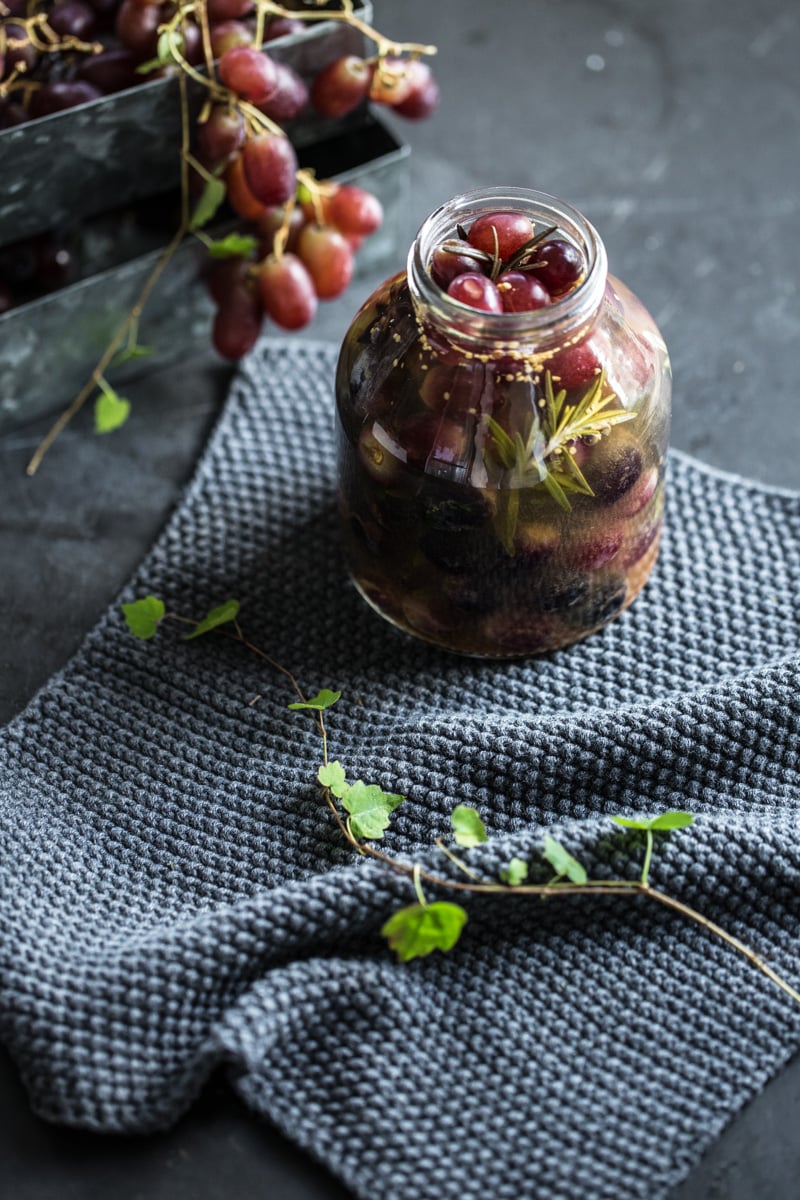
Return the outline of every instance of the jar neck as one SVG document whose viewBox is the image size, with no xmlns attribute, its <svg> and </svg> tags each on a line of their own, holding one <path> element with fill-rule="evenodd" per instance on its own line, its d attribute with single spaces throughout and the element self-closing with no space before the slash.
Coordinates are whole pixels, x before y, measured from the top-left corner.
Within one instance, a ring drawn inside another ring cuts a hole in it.
<svg viewBox="0 0 800 1200">
<path fill-rule="evenodd" d="M 603 297 L 607 275 L 607 256 L 599 234 L 578 210 L 559 199 L 537 191 L 504 187 L 478 190 L 455 197 L 433 212 L 422 225 L 409 252 L 407 273 L 410 293 L 422 331 L 459 349 L 477 356 L 526 358 L 557 349 L 579 340 L 593 323 Z M 558 227 L 552 236 L 569 240 L 579 249 L 587 266 L 582 279 L 567 295 L 542 308 L 525 312 L 493 314 L 474 309 L 451 298 L 434 282 L 428 266 L 434 249 L 446 240 L 458 237 L 457 225 L 469 226 L 479 215 L 510 210 L 528 215 L 537 234 L 552 226 Z"/>
</svg>

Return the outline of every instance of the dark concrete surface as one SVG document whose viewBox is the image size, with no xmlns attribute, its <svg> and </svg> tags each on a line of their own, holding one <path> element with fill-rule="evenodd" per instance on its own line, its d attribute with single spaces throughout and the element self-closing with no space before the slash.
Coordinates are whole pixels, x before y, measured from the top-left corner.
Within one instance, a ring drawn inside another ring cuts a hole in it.
<svg viewBox="0 0 800 1200">
<path fill-rule="evenodd" d="M 388 34 L 438 43 L 443 100 L 438 115 L 426 124 L 401 125 L 412 146 L 412 198 L 401 240 L 406 244 L 430 208 L 464 188 L 501 183 L 537 187 L 572 200 L 595 222 L 607 244 L 611 266 L 655 314 L 672 352 L 675 386 L 674 444 L 723 468 L 788 487 L 800 487 L 800 402 L 798 395 L 800 244 L 798 217 L 800 186 L 800 7 L 791 0 L 661 0 L 404 0 L 375 0 L 376 25 Z M 130 423 L 116 434 L 97 439 L 85 414 L 61 437 L 34 481 L 23 476 L 25 463 L 45 428 L 44 422 L 0 438 L 0 722 L 10 719 L 73 651 L 135 567 L 177 500 L 224 398 L 231 370 L 208 355 L 125 388 L 135 407 Z M 13 1064 L 0 1053 L 0 1200 L 208 1200 L 260 1196 L 291 1200 L 335 1200 L 346 1192 L 324 1172 L 240 1108 L 217 1076 L 174 1130 L 148 1139 L 106 1138 L 49 1127 L 31 1115 Z M 796 1059 L 730 1125 L 670 1200 L 794 1200 L 800 1192 L 800 1063 Z M 343 300 L 326 306 L 310 335 L 339 341 L 356 306 L 380 279 L 360 279 Z"/>
</svg>

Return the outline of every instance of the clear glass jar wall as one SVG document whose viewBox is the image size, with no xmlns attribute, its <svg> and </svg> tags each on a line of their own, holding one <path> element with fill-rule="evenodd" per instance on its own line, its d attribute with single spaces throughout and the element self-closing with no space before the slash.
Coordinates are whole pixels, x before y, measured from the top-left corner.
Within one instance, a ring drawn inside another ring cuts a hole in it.
<svg viewBox="0 0 800 1200">
<path fill-rule="evenodd" d="M 379 613 L 405 631 L 453 651 L 480 656 L 507 657 L 539 653 L 567 645 L 599 629 L 629 605 L 645 583 L 657 556 L 664 504 L 664 468 L 671 412 L 668 352 L 651 316 L 624 285 L 607 274 L 605 248 L 593 227 L 571 206 L 544 193 L 494 188 L 458 197 L 430 215 L 410 250 L 407 271 L 386 281 L 360 309 L 343 343 L 337 374 L 339 504 L 345 549 L 352 577 L 363 596 Z M 580 252 L 581 272 L 574 286 L 533 311 L 482 312 L 449 296 L 430 274 L 436 248 L 468 231 L 479 216 L 504 212 L 524 213 L 533 223 L 534 235 L 566 240 Z"/>
</svg>

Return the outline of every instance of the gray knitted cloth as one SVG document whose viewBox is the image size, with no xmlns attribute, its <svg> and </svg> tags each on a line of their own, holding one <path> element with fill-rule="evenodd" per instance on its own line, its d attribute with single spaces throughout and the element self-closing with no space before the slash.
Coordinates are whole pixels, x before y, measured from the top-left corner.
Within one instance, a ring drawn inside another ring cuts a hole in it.
<svg viewBox="0 0 800 1200">
<path fill-rule="evenodd" d="M 96 1130 L 151 1131 L 176 1120 L 220 1061 L 245 1101 L 330 1167 L 363 1200 L 548 1200 L 663 1197 L 735 1112 L 800 1045 L 800 1009 L 741 956 L 681 917 L 645 899 L 470 900 L 468 925 L 456 950 L 398 966 L 378 933 L 389 913 L 414 899 L 410 884 L 346 848 L 314 784 L 320 745 L 308 716 L 290 712 L 287 680 L 217 634 L 186 643 L 174 622 L 147 643 L 131 638 L 115 605 L 67 667 L 0 736 L 0 1028 L 40 1115 Z M 444 870 L 448 863 L 432 845 L 458 801 L 479 807 L 492 837 L 469 855 L 477 869 L 494 872 L 512 856 L 533 857 L 549 829 L 594 871 L 635 876 L 643 849 L 607 816 L 687 807 L 698 822 L 658 843 L 652 880 L 752 945 L 797 986 L 800 981 L 800 738 L 800 497 L 719 474 L 674 454 L 665 543 L 652 580 L 634 606 L 600 635 L 545 658 L 501 664 L 459 659 L 403 637 L 367 609 L 347 580 L 336 533 L 330 346 L 262 345 L 244 366 L 188 493 L 122 599 L 153 592 L 174 612 L 197 616 L 231 596 L 240 599 L 243 632 L 296 674 L 305 689 L 340 688 L 345 694 L 328 719 L 332 755 L 356 776 L 407 795 L 384 846 Z"/>
</svg>

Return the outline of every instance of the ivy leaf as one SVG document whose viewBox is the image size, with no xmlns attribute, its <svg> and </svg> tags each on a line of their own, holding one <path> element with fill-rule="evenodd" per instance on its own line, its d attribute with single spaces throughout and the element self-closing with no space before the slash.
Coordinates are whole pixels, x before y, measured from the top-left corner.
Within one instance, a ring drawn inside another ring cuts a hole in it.
<svg viewBox="0 0 800 1200">
<path fill-rule="evenodd" d="M 456 843 L 464 848 L 472 848 L 487 841 L 487 834 L 485 826 L 476 809 L 466 805 L 458 805 L 453 811 L 450 818 Z"/>
<path fill-rule="evenodd" d="M 587 874 L 584 867 L 555 839 L 546 833 L 543 852 L 544 856 L 559 876 L 564 876 L 572 882 L 579 885 L 587 883 Z"/>
<path fill-rule="evenodd" d="M 211 178 L 206 181 L 204 189 L 197 202 L 189 226 L 189 230 L 196 230 L 206 225 L 215 215 L 225 198 L 226 188 L 222 180 L 215 178 Z"/>
<path fill-rule="evenodd" d="M 212 609 L 198 624 L 194 630 L 184 636 L 184 640 L 191 640 L 208 632 L 221 625 L 235 620 L 239 611 L 239 604 L 237 600 L 231 599 Z"/>
<path fill-rule="evenodd" d="M 665 831 L 687 827 L 693 824 L 694 818 L 689 812 L 677 810 L 669 810 L 653 818 L 650 824 L 651 829 L 657 831 Z"/>
<path fill-rule="evenodd" d="M 318 772 L 318 781 L 325 787 L 329 788 L 333 795 L 341 799 L 349 789 L 346 778 L 344 769 L 337 760 L 326 764 L 321 765 Z"/>
<path fill-rule="evenodd" d="M 460 906 L 446 901 L 437 901 L 426 905 L 414 904 L 400 910 L 387 920 L 381 930 L 391 949 L 395 951 L 398 961 L 405 962 L 428 955 L 434 950 L 449 951 L 456 944 L 467 919 L 467 912 Z"/>
<path fill-rule="evenodd" d="M 106 434 L 122 426 L 128 418 L 131 406 L 129 401 L 121 396 L 109 385 L 105 383 L 95 402 L 94 411 L 94 425 L 96 434 Z"/>
<path fill-rule="evenodd" d="M 624 827 L 641 830 L 666 831 L 686 827 L 692 824 L 694 820 L 693 815 L 687 812 L 676 810 L 670 810 L 653 817 L 634 818 L 619 816 L 614 816 L 610 819 L 617 824 Z"/>
<path fill-rule="evenodd" d="M 406 797 L 400 795 L 385 793 L 376 785 L 368 785 L 359 780 L 344 790 L 341 800 L 342 805 L 350 815 L 350 828 L 355 837 L 366 839 L 380 839 L 390 823 L 390 815 Z"/>
<path fill-rule="evenodd" d="M 321 689 L 316 696 L 307 701 L 295 702 L 288 705 L 289 710 L 305 710 L 322 711 L 330 707 L 338 701 L 342 695 L 341 691 L 332 691 L 328 689 Z"/>
<path fill-rule="evenodd" d="M 529 869 L 527 862 L 517 857 L 513 857 L 505 868 L 500 871 L 500 877 L 501 881 L 511 886 L 517 886 L 525 882 L 528 877 Z"/>
<path fill-rule="evenodd" d="M 211 241 L 207 246 L 209 254 L 214 258 L 241 257 L 248 257 L 258 249 L 258 243 L 255 237 L 233 232 L 221 239 Z"/>
<path fill-rule="evenodd" d="M 142 640 L 147 640 L 153 637 L 160 621 L 165 613 L 165 607 L 163 601 L 152 595 L 121 605 L 127 626 L 133 635 Z"/>
</svg>

